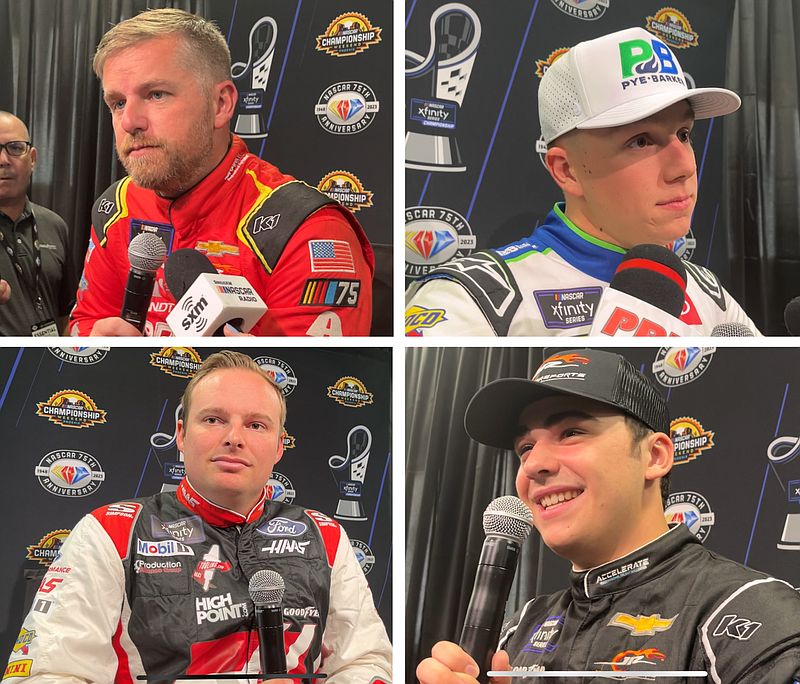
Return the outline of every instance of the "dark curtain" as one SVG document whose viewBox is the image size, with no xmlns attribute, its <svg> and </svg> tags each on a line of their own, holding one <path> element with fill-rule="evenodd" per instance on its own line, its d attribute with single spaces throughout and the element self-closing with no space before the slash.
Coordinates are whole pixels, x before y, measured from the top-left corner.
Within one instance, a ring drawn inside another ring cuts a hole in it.
<svg viewBox="0 0 800 684">
<path fill-rule="evenodd" d="M 0 0 L 0 110 L 9 111 L 26 123 L 38 155 L 29 193 L 30 200 L 54 210 L 65 220 L 70 229 L 72 256 L 79 276 L 90 235 L 91 208 L 96 198 L 113 182 L 125 174 L 116 159 L 111 116 L 102 100 L 101 86 L 92 70 L 91 63 L 96 47 L 102 36 L 112 25 L 148 9 L 175 7 L 206 16 L 207 0 Z"/>
<path fill-rule="evenodd" d="M 440 640 L 458 641 L 466 612 L 485 535 L 482 526 L 482 513 L 492 500 L 502 495 L 515 494 L 516 459 L 508 452 L 479 445 L 470 439 L 464 429 L 463 420 L 467 404 L 477 390 L 490 381 L 504 377 L 531 377 L 543 360 L 542 349 L 514 348 L 411 348 L 406 350 L 406 539 L 406 682 L 414 682 L 417 663 L 429 655 L 433 644 Z M 523 545 L 522 556 L 506 611 L 507 617 L 536 593 L 539 541 L 534 529 Z"/>
<path fill-rule="evenodd" d="M 789 299 L 800 294 L 800 205 L 798 194 L 800 155 L 800 124 L 798 120 L 798 66 L 800 59 L 797 41 L 800 36 L 800 0 L 738 0 L 735 10 L 728 67 L 728 84 L 742 97 L 742 115 L 730 117 L 725 127 L 731 218 L 728 223 L 733 294 L 766 335 L 787 335 L 783 320 L 783 310 Z"/>
</svg>

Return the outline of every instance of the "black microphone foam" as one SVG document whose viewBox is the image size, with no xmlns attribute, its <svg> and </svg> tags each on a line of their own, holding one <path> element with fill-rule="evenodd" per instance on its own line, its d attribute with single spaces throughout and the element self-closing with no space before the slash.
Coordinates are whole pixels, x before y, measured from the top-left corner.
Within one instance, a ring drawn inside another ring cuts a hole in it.
<svg viewBox="0 0 800 684">
<path fill-rule="evenodd" d="M 219 273 L 205 254 L 194 249 L 189 248 L 177 249 L 168 257 L 163 271 L 167 286 L 177 303 L 202 273 L 215 274 Z"/>
<path fill-rule="evenodd" d="M 164 263 L 166 256 L 166 246 L 159 236 L 152 233 L 142 232 L 130 241 L 128 252 L 130 269 L 126 285 L 120 317 L 135 326 L 140 332 L 144 332 L 147 315 L 157 272 Z"/>
<path fill-rule="evenodd" d="M 800 297 L 796 297 L 787 304 L 784 313 L 784 320 L 789 333 L 793 336 L 800 336 Z"/>
<path fill-rule="evenodd" d="M 491 668 L 491 660 L 498 643 L 505 607 L 515 572 L 522 543 L 529 533 L 532 526 L 532 513 L 519 498 L 512 496 L 503 496 L 491 502 L 483 514 L 483 525 L 486 536 L 478 566 L 472 593 L 459 644 L 476 661 L 481 671 L 477 680 L 483 684 L 489 680 L 486 674 Z"/>
<path fill-rule="evenodd" d="M 653 244 L 641 244 L 629 250 L 622 260 L 608 287 L 620 291 L 661 309 L 676 318 L 680 318 L 684 307 L 687 278 L 686 270 L 681 259 L 668 248 Z"/>
<path fill-rule="evenodd" d="M 285 590 L 283 578 L 277 572 L 270 570 L 260 570 L 253 575 L 249 582 L 249 592 L 255 606 L 255 619 L 259 643 L 261 674 L 287 674 L 287 667 L 284 640 L 283 618 L 281 604 Z"/>
</svg>

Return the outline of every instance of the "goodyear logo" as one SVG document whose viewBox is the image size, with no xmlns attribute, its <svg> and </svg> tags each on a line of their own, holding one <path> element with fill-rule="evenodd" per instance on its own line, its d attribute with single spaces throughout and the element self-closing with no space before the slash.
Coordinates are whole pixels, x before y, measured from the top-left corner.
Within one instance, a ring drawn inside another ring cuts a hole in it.
<svg viewBox="0 0 800 684">
<path fill-rule="evenodd" d="M 30 658 L 25 660 L 13 661 L 7 667 L 3 679 L 14 677 L 26 677 L 30 675 L 30 670 L 33 662 Z"/>
<path fill-rule="evenodd" d="M 359 13 L 346 13 L 334 19 L 323 34 L 317 37 L 316 50 L 339 57 L 354 55 L 364 51 L 371 45 L 380 42 L 381 27 L 372 26 L 370 20 L 365 16 Z"/>
<path fill-rule="evenodd" d="M 346 376 L 339 379 L 334 385 L 327 388 L 327 396 L 335 400 L 342 405 L 356 408 L 373 403 L 373 395 L 369 392 L 361 381 L 354 377 L 350 376 Z"/>
<path fill-rule="evenodd" d="M 537 68 L 536 73 L 539 78 L 542 78 L 550 66 L 558 59 L 568 52 L 570 48 L 561 48 L 554 50 L 545 60 L 536 60 L 536 66 Z"/>
<path fill-rule="evenodd" d="M 659 632 L 668 631 L 679 615 L 670 618 L 663 618 L 658 614 L 653 614 L 649 616 L 638 615 L 635 617 L 626 613 L 618 612 L 609 621 L 608 626 L 613 626 L 620 627 L 629 631 L 633 636 L 652 636 Z"/>
<path fill-rule="evenodd" d="M 695 459 L 704 451 L 713 447 L 714 431 L 705 431 L 702 425 L 692 417 L 681 417 L 672 421 L 670 425 L 670 436 L 674 445 L 674 464 L 685 463 Z"/>
<path fill-rule="evenodd" d="M 44 536 L 38 544 L 31 545 L 27 546 L 27 560 L 38 561 L 40 565 L 48 566 L 52 563 L 59 551 L 70 530 L 62 529 L 51 532 Z"/>
<path fill-rule="evenodd" d="M 158 352 L 150 355 L 150 364 L 160 369 L 171 376 L 183 378 L 191 378 L 199 369 L 202 364 L 202 360 L 197 352 L 191 348 L 187 347 L 168 347 L 162 349 Z"/>
<path fill-rule="evenodd" d="M 427 309 L 416 305 L 411 307 L 406 311 L 405 320 L 405 336 L 422 336 L 422 331 L 433 327 L 439 323 L 447 320 L 444 309 Z"/>
<path fill-rule="evenodd" d="M 352 173 L 342 170 L 338 170 L 330 173 L 322 178 L 317 187 L 322 192 L 354 212 L 373 205 L 372 201 L 373 193 L 365 189 L 359 179 Z"/>
<path fill-rule="evenodd" d="M 79 391 L 73 390 L 63 390 L 53 395 L 45 402 L 37 402 L 37 415 L 45 417 L 52 422 L 62 426 L 77 428 L 88 427 L 106 422 L 106 412 L 98 408 L 89 396 Z"/>
<path fill-rule="evenodd" d="M 660 10 L 653 16 L 647 16 L 647 30 L 657 35 L 672 47 L 681 48 L 698 46 L 698 34 L 692 30 L 690 23 L 684 14 L 676 9 L 668 7 Z"/>
<path fill-rule="evenodd" d="M 27 656 L 29 652 L 29 647 L 34 638 L 36 638 L 36 634 L 35 630 L 27 630 L 23 627 L 12 650 L 13 654 L 19 652 Z"/>
</svg>

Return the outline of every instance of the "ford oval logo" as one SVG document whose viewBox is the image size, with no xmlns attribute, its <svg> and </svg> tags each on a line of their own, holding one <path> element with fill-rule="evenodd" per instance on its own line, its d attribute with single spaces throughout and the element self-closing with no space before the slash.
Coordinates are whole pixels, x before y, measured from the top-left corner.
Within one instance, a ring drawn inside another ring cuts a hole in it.
<svg viewBox="0 0 800 684">
<path fill-rule="evenodd" d="M 278 517 L 269 521 L 256 530 L 268 536 L 286 536 L 299 537 L 307 531 L 308 526 L 302 522 L 289 520 L 289 519 Z"/>
</svg>

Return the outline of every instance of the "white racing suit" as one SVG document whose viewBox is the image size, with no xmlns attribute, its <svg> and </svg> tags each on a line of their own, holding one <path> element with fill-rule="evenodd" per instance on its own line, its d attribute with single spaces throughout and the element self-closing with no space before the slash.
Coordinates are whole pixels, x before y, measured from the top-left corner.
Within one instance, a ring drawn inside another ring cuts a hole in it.
<svg viewBox="0 0 800 684">
<path fill-rule="evenodd" d="M 405 332 L 407 336 L 572 336 L 588 335 L 601 297 L 625 254 L 625 249 L 594 238 L 579 229 L 563 213 L 563 204 L 556 204 L 542 225 L 529 237 L 496 250 L 487 250 L 445 263 L 409 286 L 406 299 Z M 686 300 L 681 320 L 707 337 L 718 323 L 741 322 L 760 335 L 754 324 L 710 270 L 684 260 L 687 272 Z"/>
<path fill-rule="evenodd" d="M 137 675 L 163 675 L 260 672 L 258 642 L 248 581 L 260 569 L 272 569 L 282 576 L 286 589 L 282 603 L 288 673 L 323 672 L 331 684 L 388 684 L 391 676 L 391 646 L 364 577 L 344 530 L 330 518 L 318 512 L 262 499 L 247 516 L 217 506 L 202 498 L 184 478 L 177 491 L 105 506 L 84 517 L 72 530 L 46 574 L 11 655 L 4 679 L 14 684 L 41 682 L 135 684 Z"/>
</svg>

